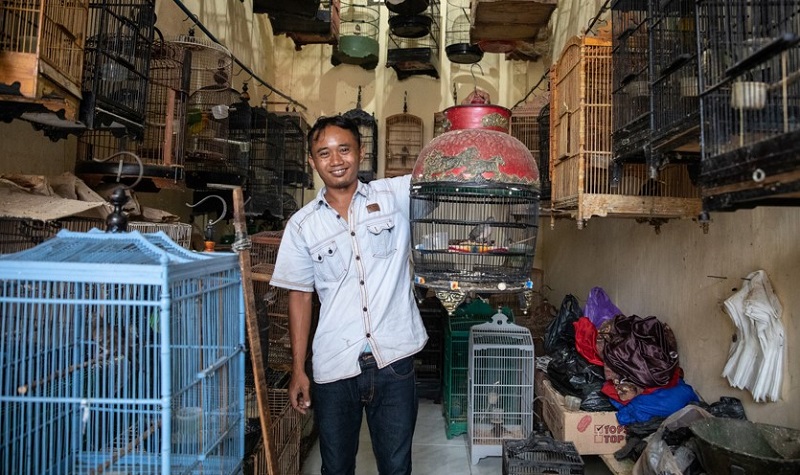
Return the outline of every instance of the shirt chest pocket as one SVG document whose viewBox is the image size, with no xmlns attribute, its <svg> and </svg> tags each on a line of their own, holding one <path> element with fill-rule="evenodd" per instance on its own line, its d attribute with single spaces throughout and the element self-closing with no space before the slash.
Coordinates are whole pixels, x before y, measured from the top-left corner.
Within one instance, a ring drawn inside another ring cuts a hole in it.
<svg viewBox="0 0 800 475">
<path fill-rule="evenodd" d="M 333 282 L 340 280 L 344 275 L 346 270 L 343 259 L 335 241 L 330 241 L 319 245 L 309 251 L 314 263 L 315 276 L 324 281 Z"/>
<path fill-rule="evenodd" d="M 374 257 L 383 258 L 391 256 L 397 250 L 397 244 L 396 233 L 394 232 L 395 223 L 391 217 L 386 219 L 367 224 L 372 251 Z"/>
</svg>

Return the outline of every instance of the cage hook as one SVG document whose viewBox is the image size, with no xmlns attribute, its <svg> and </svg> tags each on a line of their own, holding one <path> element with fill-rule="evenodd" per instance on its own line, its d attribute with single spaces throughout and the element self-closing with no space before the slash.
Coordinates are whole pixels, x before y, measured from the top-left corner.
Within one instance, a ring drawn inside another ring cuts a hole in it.
<svg viewBox="0 0 800 475">
<path fill-rule="evenodd" d="M 124 156 L 129 156 L 134 158 L 138 166 L 138 174 L 136 180 L 130 185 L 121 184 L 127 189 L 132 189 L 140 182 L 143 176 L 143 164 L 139 156 L 133 152 L 125 151 L 118 151 L 104 158 L 93 158 L 93 161 L 104 162 L 119 156 L 120 158 L 116 181 L 119 183 L 122 177 L 124 162 Z"/>
<path fill-rule="evenodd" d="M 215 194 L 213 195 L 209 195 L 194 204 L 185 203 L 187 207 L 193 208 L 198 206 L 209 199 L 214 198 L 219 199 L 222 203 L 222 212 L 216 220 L 209 221 L 206 225 L 204 237 L 205 241 L 205 252 L 213 252 L 215 244 L 213 240 L 213 226 L 226 217 L 227 213 L 227 205 L 225 201 L 221 196 Z"/>
<path fill-rule="evenodd" d="M 408 95 L 407 91 L 404 91 L 404 100 L 403 113 L 407 113 L 408 111 L 407 103 L 408 101 Z"/>
<path fill-rule="evenodd" d="M 455 82 L 454 81 L 452 88 L 452 95 L 454 103 L 455 104 L 457 104 L 457 87 Z"/>
<path fill-rule="evenodd" d="M 470 73 L 473 80 L 474 90 L 477 94 L 478 89 L 477 84 L 477 79 L 474 72 L 474 67 L 477 66 L 480 71 L 481 75 L 484 76 L 485 74 L 483 70 L 481 65 L 478 63 L 474 63 L 470 65 Z"/>
</svg>

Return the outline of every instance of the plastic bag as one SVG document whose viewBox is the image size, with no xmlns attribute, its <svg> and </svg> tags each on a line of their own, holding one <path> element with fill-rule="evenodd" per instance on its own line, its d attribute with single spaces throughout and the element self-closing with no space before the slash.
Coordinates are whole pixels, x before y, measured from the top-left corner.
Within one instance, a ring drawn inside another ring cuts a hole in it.
<svg viewBox="0 0 800 475">
<path fill-rule="evenodd" d="M 674 431 L 682 427 L 689 427 L 694 421 L 714 417 L 699 406 L 689 405 L 671 415 L 662 423 L 660 427 L 650 438 L 647 446 L 633 468 L 633 475 L 683 474 L 686 463 L 686 457 L 680 452 L 676 454 L 664 440 L 663 435 L 667 429 Z"/>
<path fill-rule="evenodd" d="M 579 302 L 575 296 L 568 294 L 563 298 L 558 314 L 546 327 L 544 339 L 544 346 L 545 352 L 549 355 L 554 353 L 563 348 L 575 348 L 575 330 L 573 325 L 582 315 L 582 311 Z"/>
<path fill-rule="evenodd" d="M 602 288 L 595 287 L 590 290 L 585 309 L 584 315 L 593 323 L 596 328 L 599 328 L 603 322 L 623 313 L 614 304 Z"/>
<path fill-rule="evenodd" d="M 547 374 L 554 388 L 564 395 L 572 395 L 584 399 L 591 393 L 599 390 L 605 381 L 602 367 L 591 364 L 578 354 L 577 349 L 564 347 L 554 353 L 547 367 Z"/>
</svg>

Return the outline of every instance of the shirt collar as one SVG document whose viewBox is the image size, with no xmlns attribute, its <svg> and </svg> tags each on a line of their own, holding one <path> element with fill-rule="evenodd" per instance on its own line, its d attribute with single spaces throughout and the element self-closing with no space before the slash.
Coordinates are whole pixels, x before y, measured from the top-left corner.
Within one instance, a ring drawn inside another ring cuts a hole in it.
<svg viewBox="0 0 800 475">
<path fill-rule="evenodd" d="M 363 196 L 368 200 L 371 195 L 372 187 L 368 184 L 359 181 L 357 187 L 356 194 L 359 194 Z M 327 205 L 324 196 L 327 188 L 323 186 L 322 190 L 319 190 L 315 199 L 315 209 L 319 209 L 321 207 Z"/>
</svg>

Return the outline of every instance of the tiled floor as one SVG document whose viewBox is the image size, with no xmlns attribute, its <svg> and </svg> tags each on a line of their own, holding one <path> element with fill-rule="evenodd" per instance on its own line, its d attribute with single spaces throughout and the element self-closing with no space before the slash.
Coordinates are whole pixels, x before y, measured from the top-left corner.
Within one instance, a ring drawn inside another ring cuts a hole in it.
<svg viewBox="0 0 800 475">
<path fill-rule="evenodd" d="M 446 438 L 444 421 L 441 411 L 441 406 L 427 399 L 421 399 L 412 452 L 413 473 L 421 475 L 502 475 L 502 457 L 488 457 L 481 459 L 477 465 L 471 464 L 466 435 L 459 436 L 449 440 Z M 372 451 L 366 421 L 362 427 L 359 451 L 357 460 L 356 475 L 378 475 Z M 310 451 L 308 458 L 303 464 L 302 475 L 319 475 L 321 467 L 318 443 Z M 611 473 L 599 457 L 584 457 L 586 475 L 607 475 Z"/>
</svg>

